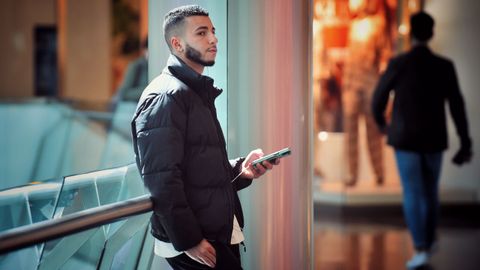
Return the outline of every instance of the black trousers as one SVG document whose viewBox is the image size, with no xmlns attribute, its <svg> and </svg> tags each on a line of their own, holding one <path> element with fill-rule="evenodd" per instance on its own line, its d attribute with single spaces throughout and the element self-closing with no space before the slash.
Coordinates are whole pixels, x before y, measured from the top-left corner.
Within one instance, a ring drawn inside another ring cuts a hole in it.
<svg viewBox="0 0 480 270">
<path fill-rule="evenodd" d="M 242 270 L 241 264 L 240 257 L 239 245 L 230 245 L 214 242 L 210 244 L 212 244 L 216 251 L 216 265 L 214 269 L 223 270 Z M 194 260 L 184 253 L 175 257 L 170 258 L 166 258 L 167 261 L 174 270 L 204 270 L 213 269 L 209 267 L 207 265 L 201 264 Z"/>
</svg>

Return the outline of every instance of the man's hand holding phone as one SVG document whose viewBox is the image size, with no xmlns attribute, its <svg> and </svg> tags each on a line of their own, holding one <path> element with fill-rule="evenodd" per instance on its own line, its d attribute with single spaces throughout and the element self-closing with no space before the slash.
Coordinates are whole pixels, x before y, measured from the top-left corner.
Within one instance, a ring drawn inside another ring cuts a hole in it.
<svg viewBox="0 0 480 270">
<path fill-rule="evenodd" d="M 242 177 L 247 178 L 254 179 L 259 177 L 266 173 L 267 171 L 272 169 L 274 165 L 278 165 L 280 162 L 280 158 L 291 153 L 289 149 L 284 149 L 266 156 L 261 149 L 257 149 L 250 152 L 247 156 L 245 160 L 242 165 Z"/>
</svg>

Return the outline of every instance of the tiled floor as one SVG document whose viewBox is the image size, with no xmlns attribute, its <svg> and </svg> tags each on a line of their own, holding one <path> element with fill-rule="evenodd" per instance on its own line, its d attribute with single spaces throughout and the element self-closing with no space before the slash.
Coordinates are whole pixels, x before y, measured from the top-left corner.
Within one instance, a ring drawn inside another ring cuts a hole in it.
<svg viewBox="0 0 480 270">
<path fill-rule="evenodd" d="M 410 236 L 404 226 L 401 214 L 397 214 L 386 217 L 381 213 L 377 216 L 373 215 L 371 210 L 365 217 L 356 213 L 357 218 L 349 218 L 347 213 L 322 216 L 321 211 L 316 211 L 314 236 L 315 262 L 315 269 L 322 270 L 365 270 L 386 269 L 391 270 L 406 269 L 405 263 L 413 254 Z M 438 249 L 432 258 L 430 267 L 425 269 L 446 270 L 455 269 L 470 270 L 480 270 L 480 226 L 467 220 L 463 221 L 456 217 L 443 218 L 439 231 L 439 241 Z"/>
</svg>

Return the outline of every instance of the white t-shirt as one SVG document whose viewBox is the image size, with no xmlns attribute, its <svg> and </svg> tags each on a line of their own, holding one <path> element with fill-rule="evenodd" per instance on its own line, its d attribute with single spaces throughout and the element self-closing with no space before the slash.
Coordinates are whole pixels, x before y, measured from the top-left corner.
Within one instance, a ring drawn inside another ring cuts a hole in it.
<svg viewBox="0 0 480 270">
<path fill-rule="evenodd" d="M 183 252 L 175 250 L 175 249 L 172 244 L 173 243 L 164 242 L 157 239 L 155 239 L 154 253 L 160 257 L 169 258 L 177 256 L 183 253 Z M 235 214 L 234 217 L 233 228 L 232 233 L 230 245 L 231 243 L 232 245 L 241 243 L 245 239 L 242 231 L 237 220 Z"/>
</svg>

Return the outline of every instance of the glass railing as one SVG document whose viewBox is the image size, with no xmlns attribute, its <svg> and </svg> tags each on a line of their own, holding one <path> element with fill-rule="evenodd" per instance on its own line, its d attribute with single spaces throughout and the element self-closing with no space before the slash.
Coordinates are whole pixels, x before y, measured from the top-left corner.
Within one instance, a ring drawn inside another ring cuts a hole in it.
<svg viewBox="0 0 480 270">
<path fill-rule="evenodd" d="M 118 104 L 114 113 L 106 111 L 89 111 L 73 106 L 69 103 L 64 103 L 53 100 L 30 100 L 21 102 L 0 102 L 0 153 L 0 190 L 26 184 L 33 180 L 52 178 L 125 165 L 134 162 L 130 131 L 130 123 L 136 104 L 132 102 L 123 102 Z"/>
<path fill-rule="evenodd" d="M 46 220 L 58 219 L 117 202 L 121 202 L 147 194 L 135 164 L 126 166 L 56 179 L 0 191 L 0 234 Z M 18 250 L 0 256 L 0 269 L 14 269 L 19 270 L 44 269 L 150 269 L 153 256 L 153 241 L 151 236 L 148 232 L 150 213 L 145 213 L 112 223 Z"/>
<path fill-rule="evenodd" d="M 46 181 L 42 183 L 19 187 L 6 190 L 0 191 L 0 230 L 4 231 L 18 227 L 25 226 L 45 220 L 53 218 L 63 182 L 63 178 Z M 38 245 L 23 249 L 0 257 L 0 269 L 35 269 L 36 265 L 39 261 L 42 245 Z M 25 258 L 29 258 L 27 261 Z"/>
</svg>

